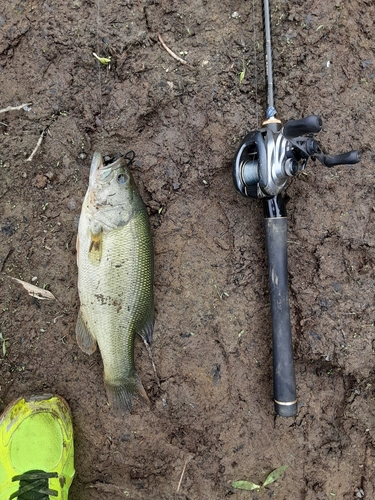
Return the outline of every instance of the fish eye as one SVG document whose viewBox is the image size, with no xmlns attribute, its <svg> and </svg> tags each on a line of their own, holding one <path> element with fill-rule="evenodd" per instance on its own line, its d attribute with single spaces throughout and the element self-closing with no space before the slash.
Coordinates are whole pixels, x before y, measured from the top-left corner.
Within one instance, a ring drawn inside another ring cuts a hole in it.
<svg viewBox="0 0 375 500">
<path fill-rule="evenodd" d="M 117 182 L 120 184 L 124 184 L 127 180 L 127 176 L 123 173 L 119 173 L 117 177 Z"/>
</svg>

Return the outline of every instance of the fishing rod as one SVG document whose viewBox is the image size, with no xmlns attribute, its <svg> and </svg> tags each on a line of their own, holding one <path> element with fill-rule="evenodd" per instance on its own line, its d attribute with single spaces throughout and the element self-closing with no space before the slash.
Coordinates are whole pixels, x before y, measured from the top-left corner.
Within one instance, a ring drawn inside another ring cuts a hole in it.
<svg viewBox="0 0 375 500">
<path fill-rule="evenodd" d="M 275 411 L 279 416 L 292 417 L 298 413 L 289 302 L 287 260 L 287 222 L 285 204 L 281 193 L 289 179 L 305 169 L 308 159 L 318 160 L 327 167 L 354 164 L 360 162 L 360 152 L 352 151 L 334 156 L 324 154 L 319 143 L 313 136 L 322 129 L 322 119 L 314 114 L 298 120 L 291 120 L 283 124 L 276 116 L 276 110 L 274 106 L 271 31 L 269 0 L 263 0 L 265 47 L 265 63 L 267 79 L 267 105 L 266 116 L 261 128 L 247 134 L 237 152 L 233 164 L 233 179 L 235 187 L 243 196 L 263 200 L 269 279 L 272 325 L 273 347 L 273 378 Z"/>
</svg>

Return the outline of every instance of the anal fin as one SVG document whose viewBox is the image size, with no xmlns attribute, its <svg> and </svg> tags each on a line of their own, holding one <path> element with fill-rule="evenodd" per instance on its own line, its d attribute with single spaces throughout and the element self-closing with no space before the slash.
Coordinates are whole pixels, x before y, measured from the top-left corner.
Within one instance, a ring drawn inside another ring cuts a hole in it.
<svg viewBox="0 0 375 500">
<path fill-rule="evenodd" d="M 136 332 L 143 340 L 146 344 L 150 345 L 152 341 L 154 325 L 154 313 L 153 304 L 152 306 L 149 313 L 140 326 L 136 328 Z"/>
<path fill-rule="evenodd" d="M 91 355 L 96 349 L 97 345 L 96 338 L 92 335 L 82 317 L 81 309 L 78 314 L 76 326 L 76 338 L 78 345 L 84 353 Z"/>
</svg>

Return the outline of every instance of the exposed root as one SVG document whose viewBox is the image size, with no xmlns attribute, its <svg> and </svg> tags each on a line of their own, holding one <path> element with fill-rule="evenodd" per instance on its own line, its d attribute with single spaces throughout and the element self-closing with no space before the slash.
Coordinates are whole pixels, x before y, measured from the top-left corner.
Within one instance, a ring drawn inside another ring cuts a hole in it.
<svg viewBox="0 0 375 500">
<path fill-rule="evenodd" d="M 3 113 L 10 111 L 16 110 L 20 110 L 28 106 L 32 105 L 32 103 L 25 103 L 18 106 L 9 106 L 5 108 L 1 109 L 0 110 L 0 114 Z"/>
<path fill-rule="evenodd" d="M 164 48 L 171 56 L 182 64 L 186 66 L 191 69 L 194 69 L 193 66 L 189 65 L 187 62 L 177 55 L 170 49 L 167 47 L 160 34 L 158 33 L 157 35 L 160 42 Z"/>
<path fill-rule="evenodd" d="M 46 133 L 48 129 L 48 127 L 46 127 L 42 132 L 34 149 L 30 155 L 25 161 L 32 161 L 33 158 L 39 148 Z"/>
</svg>

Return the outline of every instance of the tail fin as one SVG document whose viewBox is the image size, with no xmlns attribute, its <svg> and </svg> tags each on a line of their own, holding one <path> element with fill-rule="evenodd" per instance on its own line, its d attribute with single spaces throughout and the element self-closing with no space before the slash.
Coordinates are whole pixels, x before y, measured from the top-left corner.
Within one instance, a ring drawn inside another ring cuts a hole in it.
<svg viewBox="0 0 375 500">
<path fill-rule="evenodd" d="M 133 397 L 136 393 L 140 395 L 149 406 L 151 404 L 146 392 L 136 372 L 132 377 L 112 382 L 106 381 L 105 384 L 107 396 L 110 405 L 116 409 L 131 412 L 133 404 Z"/>
</svg>

